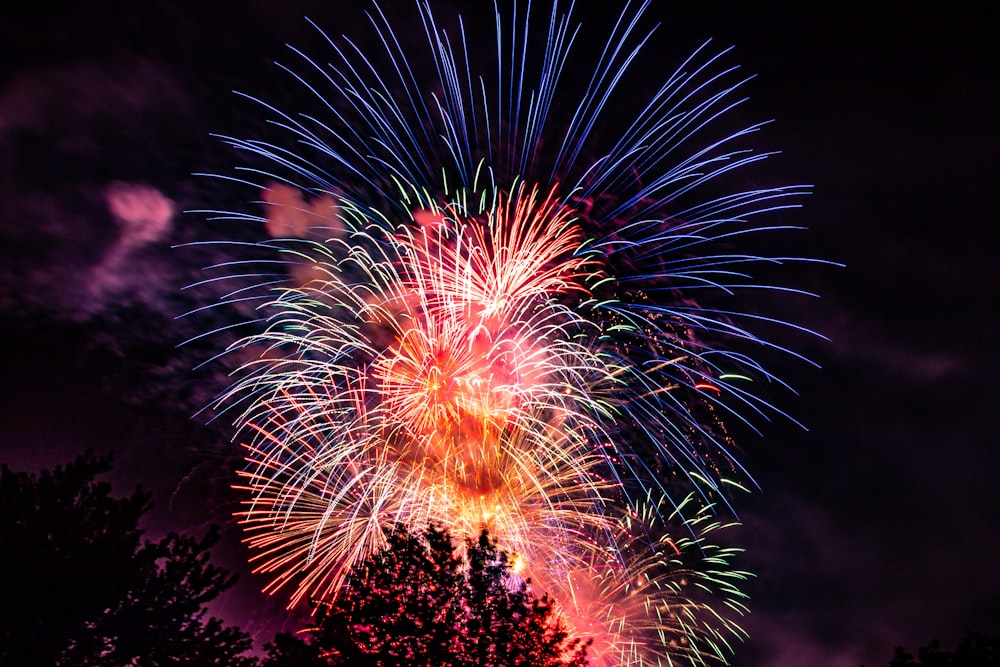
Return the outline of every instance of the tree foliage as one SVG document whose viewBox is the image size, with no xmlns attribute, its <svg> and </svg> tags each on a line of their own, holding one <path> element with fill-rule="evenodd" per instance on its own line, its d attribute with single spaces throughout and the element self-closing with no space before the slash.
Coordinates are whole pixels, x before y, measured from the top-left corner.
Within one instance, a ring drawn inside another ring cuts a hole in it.
<svg viewBox="0 0 1000 667">
<path fill-rule="evenodd" d="M 937 640 L 919 648 L 915 656 L 900 647 L 896 647 L 894 656 L 886 667 L 1000 667 L 1000 635 L 989 636 L 971 632 L 959 644 L 955 651 L 944 651 Z"/>
<path fill-rule="evenodd" d="M 209 562 L 209 550 L 219 539 L 214 529 L 201 540 L 173 533 L 158 541 L 144 541 L 138 523 L 149 507 L 150 495 L 138 487 L 128 498 L 112 498 L 110 486 L 96 478 L 110 469 L 110 457 L 98 458 L 88 452 L 68 464 L 36 475 L 0 467 L 0 615 L 0 665 L 218 665 L 252 667 L 258 661 L 243 655 L 251 646 L 249 635 L 208 617 L 205 605 L 234 583 L 235 578 Z"/>
<path fill-rule="evenodd" d="M 210 562 L 210 549 L 220 538 L 214 529 L 201 539 L 172 533 L 157 541 L 144 540 L 138 523 L 150 507 L 150 495 L 139 486 L 126 498 L 113 497 L 110 485 L 97 478 L 111 468 L 111 459 L 87 453 L 66 465 L 34 474 L 0 469 L 0 666 L 42 665 L 100 667 L 182 665 L 224 667 L 257 667 L 261 662 L 246 653 L 252 648 L 249 635 L 207 614 L 206 604 L 232 585 L 236 578 Z M 281 633 L 266 648 L 265 667 L 587 667 L 587 644 L 569 637 L 548 597 L 535 597 L 525 583 L 512 585 L 511 561 L 484 532 L 459 557 L 447 532 L 431 527 L 421 536 L 397 527 L 389 533 L 387 546 L 351 571 L 341 595 L 332 601 L 316 603 L 316 625 L 305 634 L 309 640 Z"/>
<path fill-rule="evenodd" d="M 511 561 L 483 531 L 478 540 L 467 545 L 465 560 L 457 555 L 448 532 L 432 527 L 419 537 L 398 526 L 388 534 L 388 547 L 374 554 L 353 569 L 336 600 L 317 604 L 317 622 L 307 643 L 284 637 L 281 646 L 272 643 L 266 666 L 325 665 L 363 667 L 584 667 L 587 663 L 587 644 L 569 637 L 548 596 L 535 597 L 524 582 L 512 585 Z M 310 657 L 300 652 L 309 649 L 316 651 Z"/>
</svg>

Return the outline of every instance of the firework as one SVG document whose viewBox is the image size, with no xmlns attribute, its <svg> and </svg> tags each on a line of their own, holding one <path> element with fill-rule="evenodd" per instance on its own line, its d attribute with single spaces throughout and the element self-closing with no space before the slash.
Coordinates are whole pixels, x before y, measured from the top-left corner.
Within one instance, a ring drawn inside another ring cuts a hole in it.
<svg viewBox="0 0 1000 667">
<path fill-rule="evenodd" d="M 242 361 L 236 380 L 217 405 L 233 415 L 248 456 L 240 487 L 249 494 L 243 519 L 258 570 L 272 575 L 269 591 L 288 590 L 292 602 L 335 595 L 350 567 L 383 544 L 383 529 L 399 522 L 419 529 L 433 522 L 470 536 L 487 526 L 533 584 L 552 594 L 577 632 L 595 635 L 595 665 L 645 665 L 726 661 L 731 639 L 743 636 L 734 619 L 744 612 L 731 550 L 709 544 L 734 489 L 748 486 L 723 423 L 772 411 L 753 388 L 777 380 L 750 355 L 753 347 L 776 348 L 752 331 L 754 321 L 776 322 L 720 303 L 720 298 L 754 285 L 749 273 L 755 264 L 788 261 L 726 251 L 730 239 L 763 228 L 756 216 L 795 205 L 803 186 L 727 190 L 729 175 L 765 158 L 745 142 L 758 125 L 727 132 L 725 118 L 741 102 L 739 73 L 703 46 L 677 69 L 623 125 L 609 105 L 651 34 L 638 28 L 644 7 L 625 9 L 596 54 L 580 47 L 572 18 L 553 5 L 544 46 L 532 48 L 532 13 L 496 14 L 494 46 L 483 51 L 481 35 L 441 29 L 427 5 L 419 4 L 424 44 L 409 48 L 377 6 L 370 13 L 374 50 L 330 39 L 331 63 L 315 63 L 303 54 L 294 74 L 318 111 L 291 115 L 263 105 L 292 145 L 226 138 L 257 161 L 238 179 L 262 190 L 266 216 L 226 215 L 264 225 L 272 238 L 258 245 L 279 254 L 288 271 L 232 293 L 225 303 L 259 299 L 260 330 L 231 345 L 228 353 Z M 428 82 L 415 75 L 429 64 L 435 74 Z"/>
</svg>

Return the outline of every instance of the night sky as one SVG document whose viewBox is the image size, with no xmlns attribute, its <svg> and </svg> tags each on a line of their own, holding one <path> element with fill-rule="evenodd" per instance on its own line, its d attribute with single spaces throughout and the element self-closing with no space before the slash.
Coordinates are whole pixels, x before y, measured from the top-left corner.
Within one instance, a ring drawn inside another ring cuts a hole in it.
<svg viewBox="0 0 1000 667">
<path fill-rule="evenodd" d="M 771 310 L 830 338 L 794 337 L 787 341 L 822 368 L 778 357 L 776 371 L 799 391 L 770 397 L 807 429 L 779 419 L 740 439 L 747 465 L 763 490 L 739 503 L 751 583 L 750 641 L 737 650 L 736 666 L 874 667 L 887 662 L 896 644 L 913 648 L 935 638 L 950 646 L 969 630 L 1000 633 L 1000 519 L 996 341 L 1000 340 L 996 156 L 1000 154 L 1000 99 L 995 38 L 985 17 L 952 5 L 933 13 L 902 2 L 832 7 L 654 2 L 646 19 L 663 22 L 637 71 L 658 85 L 683 56 L 705 40 L 736 48 L 729 60 L 759 75 L 749 85 L 748 121 L 775 119 L 761 134 L 761 148 L 783 150 L 763 171 L 784 182 L 815 184 L 794 222 L 810 229 L 776 239 L 783 251 L 846 265 L 798 267 L 789 274 L 793 283 L 822 297 L 774 296 Z M 304 15 L 331 33 L 365 34 L 362 10 L 350 3 L 291 0 L 121 3 L 117 1 L 41 3 L 14 0 L 0 25 L 0 227 L 0 343 L 5 351 L 0 392 L 0 460 L 19 470 L 61 464 L 86 448 L 117 453 L 114 483 L 122 494 L 139 482 L 156 493 L 148 534 L 225 525 L 216 561 L 244 573 L 240 584 L 212 609 L 264 639 L 292 620 L 255 592 L 265 581 L 246 573 L 230 484 L 240 455 L 226 423 L 192 416 L 226 385 L 222 367 L 194 368 L 217 351 L 209 340 L 177 345 L 221 323 L 215 315 L 177 316 L 206 304 L 210 289 L 181 289 L 204 278 L 201 268 L 219 259 L 207 248 L 174 246 L 223 237 L 229 230 L 187 210 L 241 205 L 225 187 L 192 172 L 227 172 L 241 160 L 210 133 L 252 137 L 264 127 L 259 111 L 231 93 L 235 88 L 294 106 L 294 88 L 271 61 L 292 61 L 284 43 L 300 45 L 322 60 L 325 49 Z M 586 10 L 578 18 L 599 27 L 601 12 Z M 445 16 L 461 3 L 433 2 Z"/>
</svg>

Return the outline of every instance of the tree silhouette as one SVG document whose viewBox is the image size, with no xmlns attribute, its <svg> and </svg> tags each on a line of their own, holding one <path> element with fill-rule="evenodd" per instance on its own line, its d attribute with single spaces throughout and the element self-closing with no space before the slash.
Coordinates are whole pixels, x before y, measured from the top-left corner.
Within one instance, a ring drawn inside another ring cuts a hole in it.
<svg viewBox="0 0 1000 667">
<path fill-rule="evenodd" d="M 919 648 L 916 657 L 900 647 L 897 647 L 893 658 L 886 667 L 1000 667 L 1000 636 L 992 636 L 975 633 L 969 633 L 959 644 L 954 652 L 942 650 L 938 641 L 934 640 L 927 645 Z"/>
<path fill-rule="evenodd" d="M 352 570 L 336 600 L 317 604 L 317 623 L 307 643 L 285 636 L 281 647 L 273 644 L 265 667 L 320 665 L 370 667 L 586 667 L 586 643 L 569 638 L 548 597 L 535 597 L 524 582 L 512 586 L 510 556 L 500 551 L 484 529 L 478 540 L 467 545 L 466 559 L 457 556 L 448 532 L 431 526 L 421 537 L 398 526 L 388 534 L 388 547 L 372 555 Z M 308 657 L 294 646 L 296 640 L 319 651 Z"/>
<path fill-rule="evenodd" d="M 112 498 L 108 483 L 97 481 L 97 476 L 110 470 L 110 457 L 97 458 L 90 451 L 66 465 L 36 475 L 0 468 L 0 665 L 217 665 L 253 667 L 257 660 L 243 655 L 252 645 L 248 635 L 206 615 L 205 604 L 234 583 L 235 577 L 208 562 L 210 548 L 218 541 L 215 530 L 200 540 L 172 533 L 158 542 L 144 541 L 137 522 L 149 508 L 150 495 L 139 487 L 127 498 Z"/>
<path fill-rule="evenodd" d="M 267 654 L 261 667 L 326 667 L 330 666 L 330 661 L 315 641 L 308 643 L 290 633 L 278 633 L 274 640 L 265 647 Z"/>
</svg>

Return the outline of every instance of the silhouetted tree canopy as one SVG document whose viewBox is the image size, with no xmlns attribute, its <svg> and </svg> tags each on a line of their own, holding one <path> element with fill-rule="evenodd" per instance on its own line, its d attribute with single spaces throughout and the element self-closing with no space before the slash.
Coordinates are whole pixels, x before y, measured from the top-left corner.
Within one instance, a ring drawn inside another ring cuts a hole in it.
<svg viewBox="0 0 1000 667">
<path fill-rule="evenodd" d="M 919 648 L 916 657 L 900 647 L 896 647 L 894 656 L 886 667 L 1000 667 L 1000 636 L 992 636 L 970 633 L 959 644 L 954 652 L 942 650 L 937 640 Z"/>
<path fill-rule="evenodd" d="M 97 667 L 188 665 L 193 666 L 257 667 L 261 661 L 245 654 L 252 648 L 249 635 L 208 615 L 205 605 L 233 584 L 236 578 L 209 561 L 209 551 L 219 538 L 214 528 L 202 539 L 172 533 L 158 541 L 145 540 L 138 523 L 150 506 L 150 495 L 139 487 L 127 498 L 112 497 L 110 485 L 97 478 L 111 468 L 111 457 L 98 458 L 88 451 L 69 464 L 35 474 L 0 469 L 0 665 L 16 667 L 43 665 Z M 337 600 L 316 603 L 316 625 L 301 638 L 284 632 L 266 646 L 265 667 L 587 667 L 586 643 L 569 638 L 548 597 L 534 597 L 525 583 L 511 586 L 511 562 L 485 532 L 458 557 L 448 532 L 431 527 L 420 537 L 398 527 L 390 532 L 387 546 L 353 568 Z"/>
<path fill-rule="evenodd" d="M 387 548 L 373 554 L 352 570 L 337 600 L 317 604 L 317 622 L 306 642 L 286 635 L 270 646 L 265 667 L 320 665 L 366 667 L 583 667 L 589 664 L 586 656 L 587 644 L 577 639 L 570 639 L 548 596 L 535 597 L 524 583 L 511 586 L 511 564 L 508 555 L 500 551 L 484 530 L 477 541 L 467 545 L 467 558 L 458 557 L 448 532 L 431 527 L 421 537 L 398 527 L 389 533 Z"/>
<path fill-rule="evenodd" d="M 149 508 L 150 495 L 138 487 L 128 498 L 112 498 L 109 484 L 96 479 L 111 468 L 110 457 L 98 458 L 88 452 L 69 464 L 36 475 L 0 468 L 0 665 L 160 666 L 173 665 L 253 667 L 258 660 L 242 655 L 252 646 L 249 636 L 238 629 L 224 626 L 218 618 L 206 618 L 205 604 L 231 586 L 236 578 L 209 562 L 209 550 L 219 539 L 214 529 L 201 540 L 173 533 L 158 541 L 143 541 L 138 521 Z"/>
</svg>

